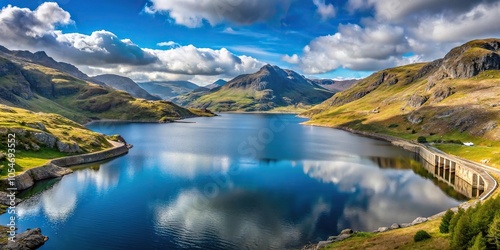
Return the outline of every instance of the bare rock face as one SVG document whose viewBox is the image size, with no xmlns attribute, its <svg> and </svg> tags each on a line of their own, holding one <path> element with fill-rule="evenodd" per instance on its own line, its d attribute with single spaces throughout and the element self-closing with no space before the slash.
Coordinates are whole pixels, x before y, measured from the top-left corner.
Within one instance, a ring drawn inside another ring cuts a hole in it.
<svg viewBox="0 0 500 250">
<path fill-rule="evenodd" d="M 445 99 L 453 94 L 454 94 L 454 90 L 450 87 L 441 87 L 434 91 L 432 95 L 434 99 L 434 102 L 439 102 Z"/>
<path fill-rule="evenodd" d="M 480 72 L 488 70 L 496 70 L 500 69 L 500 56 L 498 52 L 500 49 L 500 39 L 489 39 L 485 40 L 480 40 L 472 41 L 461 46 L 453 49 L 443 59 L 442 69 L 450 78 L 470 78 L 479 74 Z"/>
<path fill-rule="evenodd" d="M 61 141 L 57 141 L 56 146 L 57 144 L 57 147 L 60 152 L 69 153 L 78 153 L 82 152 L 82 151 L 77 143 L 66 143 Z"/>
<path fill-rule="evenodd" d="M 32 136 L 40 143 L 50 148 L 52 148 L 55 146 L 57 139 L 57 138 L 50 134 L 43 132 L 36 132 L 38 133 L 33 133 Z"/>
<path fill-rule="evenodd" d="M 407 104 L 412 107 L 415 108 L 417 108 L 423 105 L 429 98 L 427 96 L 423 96 L 415 94 L 411 96 Z"/>
<path fill-rule="evenodd" d="M 36 228 L 34 229 L 28 230 L 18 235 L 14 238 L 15 242 L 9 241 L 8 244 L 2 249 L 9 250 L 29 250 L 36 249 L 43 245 L 48 239 L 48 237 L 43 235 L 42 236 L 41 230 L 40 228 Z"/>
<path fill-rule="evenodd" d="M 412 113 L 408 115 L 407 118 L 408 121 L 413 124 L 418 124 L 422 122 L 423 122 L 424 117 L 416 113 Z"/>
</svg>

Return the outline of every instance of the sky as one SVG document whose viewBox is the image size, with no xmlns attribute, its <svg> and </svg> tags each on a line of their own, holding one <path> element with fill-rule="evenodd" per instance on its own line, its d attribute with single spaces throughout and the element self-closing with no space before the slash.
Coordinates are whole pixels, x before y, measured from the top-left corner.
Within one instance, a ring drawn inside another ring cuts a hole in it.
<svg viewBox="0 0 500 250">
<path fill-rule="evenodd" d="M 33 0 L 0 0 L 0 44 L 12 50 L 44 51 L 57 60 L 72 63 L 89 75 L 111 73 L 129 77 L 136 81 L 169 80 L 189 80 L 200 85 L 206 85 L 220 78 L 229 80 L 238 75 L 255 72 L 266 63 L 290 69 L 311 78 L 349 79 L 365 77 L 374 72 L 386 68 L 418 62 L 431 61 L 442 57 L 452 48 L 473 39 L 500 37 L 500 0 L 420 0 L 416 1 L 396 0 L 127 0 L 64 0 L 49 2 Z"/>
</svg>

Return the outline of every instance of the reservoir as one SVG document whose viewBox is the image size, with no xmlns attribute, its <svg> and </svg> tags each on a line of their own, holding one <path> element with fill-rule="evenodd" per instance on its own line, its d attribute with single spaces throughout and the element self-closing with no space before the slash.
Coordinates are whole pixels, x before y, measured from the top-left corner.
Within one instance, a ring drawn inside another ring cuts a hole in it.
<svg viewBox="0 0 500 250">
<path fill-rule="evenodd" d="M 186 119 L 184 123 L 157 124 L 149 123 L 94 123 L 88 128 L 101 133 L 122 135 L 133 147 L 127 155 L 103 163 L 74 168 L 75 172 L 60 179 L 40 183 L 23 195 L 31 197 L 18 206 L 18 225 L 20 232 L 30 228 L 40 227 L 49 240 L 39 249 L 103 249 L 289 249 L 297 249 L 308 243 L 323 240 L 345 228 L 368 231 L 396 223 L 412 222 L 418 216 L 430 216 L 462 203 L 465 198 L 429 176 L 414 154 L 383 141 L 363 137 L 336 129 L 300 125 L 306 120 L 293 115 L 261 114 L 223 114 L 219 117 Z M 2 224 L 8 224 L 8 215 L 4 214 L 0 218 Z"/>
</svg>

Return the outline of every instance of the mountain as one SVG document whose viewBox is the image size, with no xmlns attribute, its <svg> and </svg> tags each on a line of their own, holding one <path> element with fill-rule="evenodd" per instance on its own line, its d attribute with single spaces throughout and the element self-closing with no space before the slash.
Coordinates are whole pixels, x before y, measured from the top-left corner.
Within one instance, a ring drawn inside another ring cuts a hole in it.
<svg viewBox="0 0 500 250">
<path fill-rule="evenodd" d="M 136 98 L 140 98 L 150 100 L 160 100 L 160 98 L 152 95 L 142 88 L 135 82 L 131 79 L 126 77 L 110 74 L 103 74 L 105 75 L 100 75 L 92 77 L 94 79 L 98 81 L 102 82 L 111 87 L 117 90 L 121 90 L 126 92 L 130 94 Z"/>
<path fill-rule="evenodd" d="M 0 53 L 0 104 L 22 108 L 37 112 L 56 113 L 78 122 L 87 122 L 93 119 L 108 119 L 152 121 L 177 119 L 196 115 L 193 112 L 166 101 L 150 101 L 134 98 L 129 94 L 121 91 L 117 91 L 105 85 L 103 86 L 77 78 L 62 71 L 35 63 L 22 57 L 18 58 L 12 55 L 5 56 Z M 202 112 L 196 111 L 197 115 L 206 115 Z"/>
<path fill-rule="evenodd" d="M 188 103 L 187 107 L 206 108 L 216 111 L 294 111 L 306 108 L 323 101 L 332 96 L 332 92 L 321 87 L 293 71 L 282 69 L 276 66 L 266 65 L 257 72 L 253 74 L 240 75 L 221 87 L 213 89 L 210 91 L 201 95 Z"/>
<path fill-rule="evenodd" d="M 188 81 L 158 81 L 154 82 L 142 82 L 137 84 L 150 93 L 154 95 L 158 96 L 162 99 L 167 100 L 172 98 L 176 96 L 182 95 L 190 92 L 200 87 L 200 86 Z"/>
<path fill-rule="evenodd" d="M 311 79 L 311 81 L 324 88 L 332 91 L 337 92 L 343 91 L 349 88 L 358 82 L 359 80 L 354 79 L 350 80 L 342 80 L 322 79 Z"/>
<path fill-rule="evenodd" d="M 29 51 L 12 51 L 0 45 L 0 55 L 6 58 L 19 60 L 20 59 L 50 68 L 56 69 L 60 71 L 68 74 L 76 78 L 95 83 L 99 85 L 105 85 L 104 83 L 95 80 L 79 70 L 78 68 L 73 65 L 63 62 L 59 62 L 55 61 L 52 57 L 48 56 L 44 51 L 40 51 L 33 53 Z"/>
<path fill-rule="evenodd" d="M 362 80 L 352 87 L 339 93 L 303 114 L 312 118 L 308 123 L 317 125 L 346 127 L 358 130 L 388 134 L 414 140 L 423 136 L 428 142 L 474 142 L 476 147 L 464 149 L 460 144 L 435 144 L 444 151 L 495 166 L 500 166 L 500 154 L 496 153 L 500 148 L 500 57 L 500 39 L 485 39 L 472 41 L 451 50 L 444 58 L 428 63 L 413 64 L 379 71 Z"/>
<path fill-rule="evenodd" d="M 213 83 L 209 85 L 205 86 L 204 87 L 211 90 L 216 88 L 219 87 L 223 86 L 227 84 L 227 81 L 223 80 L 224 79 L 220 79 L 218 80 Z"/>
</svg>

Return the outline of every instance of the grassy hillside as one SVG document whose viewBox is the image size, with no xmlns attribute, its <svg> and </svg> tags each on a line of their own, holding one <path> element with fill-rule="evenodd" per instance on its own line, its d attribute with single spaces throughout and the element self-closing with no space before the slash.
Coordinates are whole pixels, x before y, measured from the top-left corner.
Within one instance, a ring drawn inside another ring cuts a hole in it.
<svg viewBox="0 0 500 250">
<path fill-rule="evenodd" d="M 284 70 L 276 66 L 266 65 L 257 72 L 253 74 L 243 75 L 238 76 L 223 86 L 204 93 L 197 93 L 178 98 L 178 102 L 187 103 L 187 107 L 202 108 L 206 108 L 216 111 L 281 111 L 294 112 L 303 111 L 325 100 L 334 94 L 332 92 L 323 88 L 294 72 L 289 70 Z"/>
<path fill-rule="evenodd" d="M 87 153 L 99 151 L 113 146 L 106 139 L 104 135 L 91 131 L 79 124 L 56 114 L 37 113 L 23 109 L 9 107 L 4 105 L 0 105 L 0 144 L 0 177 L 6 176 L 7 164 L 6 154 L 8 151 L 8 134 L 15 134 L 16 144 L 15 148 L 16 168 L 17 172 L 22 172 L 30 168 L 43 165 L 50 159 L 67 156 L 78 153 Z M 67 145 L 78 145 L 78 152 L 68 153 L 60 150 L 55 142 L 61 142 Z M 44 141 L 50 141 L 44 138 L 54 138 L 54 143 L 51 147 L 45 144 Z M 37 134 L 43 134 L 42 139 L 37 139 Z"/>
<path fill-rule="evenodd" d="M 60 114 L 72 120 L 83 123 L 93 119 L 112 119 L 148 121 L 171 120 L 194 116 L 193 112 L 166 101 L 149 101 L 141 99 L 136 99 L 126 92 L 119 91 L 78 79 L 60 71 L 36 64 L 20 60 L 11 60 L 0 57 L 0 103 L 20 107 L 39 112 L 48 112 Z"/>
<path fill-rule="evenodd" d="M 500 42 L 495 39 L 474 41 L 451 51 L 444 60 L 440 60 L 430 63 L 413 64 L 385 70 L 375 73 L 347 90 L 336 94 L 329 100 L 302 114 L 311 118 L 309 124 L 338 127 L 346 127 L 396 136 L 412 140 L 422 137 L 444 151 L 453 154 L 500 168 L 500 88 L 500 70 L 490 68 L 497 62 L 488 55 L 498 53 L 483 48 Z M 461 144 L 470 141 L 475 143 L 475 147 L 466 147 Z"/>
</svg>

